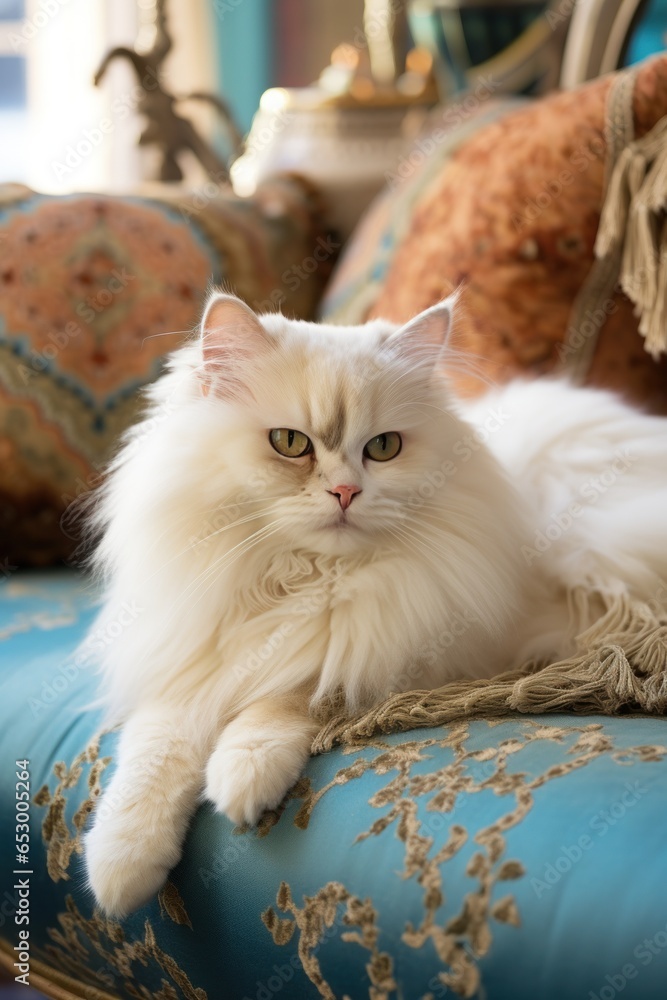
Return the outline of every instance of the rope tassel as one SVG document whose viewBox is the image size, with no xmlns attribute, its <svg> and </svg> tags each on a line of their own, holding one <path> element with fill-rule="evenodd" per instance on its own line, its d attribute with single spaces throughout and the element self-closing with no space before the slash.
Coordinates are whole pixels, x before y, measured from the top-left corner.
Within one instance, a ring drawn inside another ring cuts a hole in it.
<svg viewBox="0 0 667 1000">
<path fill-rule="evenodd" d="M 667 115 L 643 137 L 630 143 L 619 156 L 611 174 L 603 207 L 595 247 L 596 258 L 603 259 L 621 250 L 619 282 L 622 289 L 635 306 L 635 312 L 640 317 L 639 330 L 645 341 L 645 349 L 655 360 L 667 351 L 667 219 L 664 212 L 667 202 Z"/>
<path fill-rule="evenodd" d="M 433 691 L 410 691 L 391 695 L 369 711 L 351 719 L 333 712 L 314 741 L 312 753 L 325 752 L 337 743 L 355 744 L 377 733 L 399 732 L 415 728 L 439 726 L 466 718 L 496 718 L 516 712 L 534 714 L 561 712 L 610 715 L 625 711 L 665 714 L 667 710 L 667 617 L 641 602 L 633 601 L 626 596 L 604 597 L 600 594 L 578 591 L 571 595 L 571 606 L 582 622 L 597 617 L 593 625 L 582 631 L 576 639 L 577 652 L 570 658 L 546 665 L 533 662 L 490 679 L 451 682 Z M 601 604 L 603 615 L 593 613 Z"/>
</svg>

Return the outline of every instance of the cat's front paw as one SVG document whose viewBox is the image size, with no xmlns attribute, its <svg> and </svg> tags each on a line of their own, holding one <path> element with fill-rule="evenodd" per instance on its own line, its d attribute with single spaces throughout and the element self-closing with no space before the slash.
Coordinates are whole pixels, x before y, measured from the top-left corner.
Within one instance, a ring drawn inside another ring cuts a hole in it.
<svg viewBox="0 0 667 1000">
<path fill-rule="evenodd" d="M 85 862 L 89 885 L 99 906 L 109 917 L 122 918 L 150 901 L 163 886 L 176 859 L 162 856 L 148 845 L 137 831 L 121 830 L 100 820 L 85 838 Z"/>
<path fill-rule="evenodd" d="M 255 825 L 263 812 L 276 807 L 299 776 L 303 765 L 301 757 L 293 753 L 285 754 L 274 748 L 273 754 L 267 746 L 244 747 L 232 746 L 226 747 L 223 742 L 212 755 L 207 766 L 205 795 L 215 806 L 218 811 L 223 813 L 238 825 Z"/>
</svg>

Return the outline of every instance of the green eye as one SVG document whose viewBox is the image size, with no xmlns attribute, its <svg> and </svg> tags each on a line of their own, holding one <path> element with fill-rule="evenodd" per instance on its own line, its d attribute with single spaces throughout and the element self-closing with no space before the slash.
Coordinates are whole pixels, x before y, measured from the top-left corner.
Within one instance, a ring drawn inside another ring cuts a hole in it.
<svg viewBox="0 0 667 1000">
<path fill-rule="evenodd" d="M 400 436 L 397 432 L 388 432 L 378 435 L 366 443 L 364 450 L 364 455 L 374 461 L 383 462 L 388 461 L 396 457 L 401 450 L 402 444 L 402 440 Z"/>
<path fill-rule="evenodd" d="M 271 445 L 278 453 L 286 457 L 295 458 L 304 456 L 312 451 L 312 444 L 309 438 L 301 432 L 296 430 L 283 428 L 277 428 L 270 431 L 269 438 Z"/>
</svg>

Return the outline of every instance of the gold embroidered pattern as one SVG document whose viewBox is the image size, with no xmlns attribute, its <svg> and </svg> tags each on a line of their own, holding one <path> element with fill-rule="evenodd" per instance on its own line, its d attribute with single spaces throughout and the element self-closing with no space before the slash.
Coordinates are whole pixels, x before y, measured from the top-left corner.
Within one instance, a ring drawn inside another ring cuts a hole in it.
<svg viewBox="0 0 667 1000">
<path fill-rule="evenodd" d="M 292 913 L 292 919 L 279 917 L 271 907 L 261 915 L 276 944 L 284 944 L 291 940 L 295 930 L 299 931 L 298 953 L 305 973 L 325 1000 L 338 1000 L 322 974 L 319 963 L 313 952 L 323 936 L 325 929 L 334 926 L 341 903 L 345 906 L 341 922 L 346 927 L 359 927 L 358 931 L 342 932 L 342 940 L 360 945 L 370 951 L 370 958 L 365 968 L 372 984 L 369 995 L 374 1000 L 389 1000 L 390 994 L 395 992 L 396 984 L 393 978 L 393 962 L 389 955 L 378 950 L 377 913 L 369 900 L 362 900 L 350 894 L 341 883 L 329 882 L 313 897 L 304 897 L 304 906 L 300 909 L 294 902 L 289 886 L 283 882 L 277 894 L 277 907 L 283 912 Z"/>
<path fill-rule="evenodd" d="M 348 755 L 372 748 L 378 752 L 372 757 L 360 757 L 342 769 L 319 791 L 301 783 L 298 797 L 303 800 L 294 820 L 296 826 L 305 830 L 318 803 L 335 789 L 369 773 L 393 777 L 369 799 L 369 805 L 384 811 L 354 842 L 384 834 L 391 826 L 404 846 L 404 879 L 415 879 L 423 890 L 424 918 L 418 926 L 407 923 L 401 939 L 408 947 L 420 949 L 430 943 L 446 969 L 439 973 L 440 982 L 462 997 L 472 997 L 481 986 L 478 960 L 488 953 L 492 943 L 494 922 L 520 927 L 520 914 L 511 892 L 495 898 L 497 888 L 526 874 L 519 860 L 505 858 L 507 832 L 521 823 L 534 804 L 534 792 L 552 779 L 564 777 L 606 754 L 619 764 L 663 760 L 667 747 L 657 745 L 615 749 L 613 739 L 599 723 L 565 727 L 522 720 L 518 734 L 480 750 L 466 750 L 470 723 L 462 721 L 449 727 L 444 736 L 430 736 L 392 746 L 377 737 L 344 749 Z M 511 809 L 472 837 L 480 849 L 470 859 L 465 873 L 478 884 L 464 896 L 460 911 L 442 925 L 437 912 L 445 901 L 442 867 L 470 841 L 466 827 L 459 823 L 451 824 L 448 837 L 436 850 L 436 838 L 430 835 L 428 814 L 451 814 L 459 804 L 459 797 L 486 791 L 514 800 Z M 302 910 L 295 905 L 288 885 L 282 884 L 277 897 L 278 910 L 292 912 L 295 921 L 279 919 L 272 907 L 261 916 L 277 944 L 289 942 L 296 926 L 301 932 L 298 951 L 307 975 L 325 998 L 335 996 L 311 953 L 335 918 L 336 906 L 353 898 L 340 883 L 328 883 L 315 897 L 306 897 Z M 507 769 L 514 754 L 539 741 L 563 743 L 574 735 L 574 742 L 565 749 L 565 758 L 534 777 Z M 431 747 L 448 748 L 453 751 L 453 761 L 427 774 L 421 765 L 429 760 Z M 386 978 L 382 987 L 371 977 L 371 1000 L 386 1000 L 394 988 Z M 424 796 L 426 818 L 420 818 L 418 800 Z M 371 901 L 362 904 L 376 916 Z M 377 929 L 373 944 L 377 949 Z"/>
<path fill-rule="evenodd" d="M 192 930 L 192 923 L 187 913 L 184 902 L 177 888 L 171 881 L 167 881 L 164 887 L 158 894 L 158 900 L 160 905 L 161 913 L 165 914 L 173 921 L 177 924 L 187 926 Z"/>
<path fill-rule="evenodd" d="M 122 980 L 122 988 L 137 1000 L 208 1000 L 206 992 L 195 986 L 173 958 L 159 947 L 150 920 L 145 922 L 143 939 L 128 942 L 121 924 L 105 917 L 96 910 L 88 920 L 81 912 L 69 894 L 65 899 L 66 910 L 58 915 L 58 927 L 47 930 L 51 943 L 44 949 L 49 958 L 59 968 L 91 988 L 113 989 L 118 980 Z M 46 848 L 47 869 L 54 882 L 70 879 L 68 871 L 73 853 L 82 853 L 81 839 L 86 822 L 101 793 L 101 774 L 113 758 L 99 756 L 99 735 L 75 758 L 70 767 L 60 761 L 53 767 L 58 783 L 52 793 L 45 784 L 34 797 L 35 804 L 48 809 L 41 828 Z M 192 927 L 182 899 L 176 887 L 169 881 L 159 895 L 161 910 L 174 922 Z M 79 785 L 86 768 L 89 794 L 72 816 L 72 831 L 65 820 L 66 793 Z M 136 963 L 145 969 L 154 962 L 164 974 L 159 991 L 151 992 L 135 974 Z"/>
<path fill-rule="evenodd" d="M 117 985 L 137 1000 L 208 1000 L 207 992 L 194 986 L 189 978 L 172 957 L 159 947 L 150 920 L 145 921 L 143 939 L 128 940 L 120 923 L 103 917 L 97 910 L 88 920 L 79 910 L 69 894 L 66 898 L 66 911 L 58 916 L 59 928 L 52 928 L 48 931 L 52 944 L 46 946 L 46 952 L 57 966 L 84 983 L 90 983 L 110 989 Z M 144 969 L 155 963 L 164 974 L 159 991 L 153 992 L 141 983 L 142 974 L 136 975 L 136 963 Z"/>
<path fill-rule="evenodd" d="M 72 855 L 82 853 L 81 837 L 88 818 L 101 792 L 100 776 L 111 761 L 111 757 L 99 758 L 99 734 L 89 744 L 74 760 L 69 769 L 63 761 L 55 763 L 53 770 L 58 782 L 53 793 L 45 784 L 32 799 L 37 806 L 48 806 L 42 825 L 42 833 L 46 846 L 47 871 L 54 882 L 69 879 L 68 869 Z M 88 776 L 89 797 L 82 802 L 72 818 L 73 832 L 69 829 L 65 817 L 66 799 L 65 792 L 78 785 L 86 765 L 90 765 Z"/>
<path fill-rule="evenodd" d="M 506 857 L 506 833 L 520 824 L 533 806 L 535 792 L 553 779 L 564 778 L 604 755 L 621 765 L 662 761 L 667 753 L 665 745 L 617 746 L 602 724 L 552 725 L 525 719 L 513 724 L 512 736 L 480 749 L 469 749 L 470 723 L 462 720 L 440 731 L 395 744 L 379 737 L 361 739 L 341 751 L 352 759 L 318 790 L 307 777 L 299 780 L 282 806 L 264 817 L 257 833 L 267 837 L 291 799 L 300 801 L 293 823 L 305 831 L 318 804 L 337 789 L 369 774 L 387 779 L 368 802 L 379 813 L 370 826 L 355 837 L 354 843 L 385 835 L 391 827 L 404 848 L 401 879 L 416 881 L 422 891 L 423 917 L 418 924 L 406 922 L 400 938 L 406 947 L 435 953 L 443 966 L 438 975 L 441 984 L 464 998 L 473 996 L 481 986 L 478 962 L 492 946 L 496 924 L 519 927 L 522 919 L 515 898 L 504 886 L 526 875 L 520 860 Z M 179 964 L 159 946 L 151 922 L 146 920 L 143 936 L 129 941 L 122 925 L 95 912 L 88 920 L 68 895 L 64 912 L 58 915 L 58 926 L 49 930 L 48 957 L 53 964 L 93 990 L 121 989 L 137 1000 L 208 1000 L 204 990 L 194 986 Z M 300 906 L 286 882 L 281 884 L 274 907 L 261 915 L 276 944 L 285 945 L 298 934 L 298 955 L 308 978 L 326 1000 L 336 999 L 322 972 L 316 950 L 333 926 L 342 925 L 341 940 L 367 950 L 368 1000 L 398 1000 L 393 956 L 381 948 L 382 915 L 372 899 L 358 897 L 340 882 L 328 881 L 314 896 L 304 896 Z M 58 783 L 52 792 L 45 785 L 35 796 L 35 804 L 48 808 L 43 824 L 49 873 L 55 882 L 68 878 L 72 854 L 80 853 L 83 827 L 101 792 L 100 777 L 111 758 L 100 756 L 97 738 L 68 767 L 62 761 L 53 768 Z M 511 806 L 492 823 L 472 836 L 464 824 L 452 821 L 445 836 L 440 832 L 444 816 L 454 814 L 470 795 L 484 791 L 510 800 Z M 478 848 L 467 863 L 466 874 L 473 882 L 454 915 L 444 920 L 439 912 L 446 900 L 443 867 L 473 841 Z M 535 776 L 509 768 L 514 755 L 541 740 L 562 745 L 563 757 Z M 169 882 L 159 895 L 162 912 L 177 924 L 193 927 L 177 888 Z M 67 795 L 86 775 L 89 793 L 68 824 L 65 813 Z M 428 769 L 434 747 L 451 751 L 449 763 Z M 150 967 L 161 984 L 152 991 L 144 984 Z M 489 720 L 489 728 L 502 724 L 500 720 Z"/>
</svg>

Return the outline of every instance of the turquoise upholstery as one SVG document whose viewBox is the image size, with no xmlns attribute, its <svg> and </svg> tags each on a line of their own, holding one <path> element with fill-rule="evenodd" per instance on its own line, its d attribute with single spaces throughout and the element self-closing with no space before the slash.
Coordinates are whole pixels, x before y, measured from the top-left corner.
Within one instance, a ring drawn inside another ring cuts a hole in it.
<svg viewBox="0 0 667 1000">
<path fill-rule="evenodd" d="M 0 789 L 0 954 L 7 958 L 18 939 L 16 881 L 30 879 L 30 964 L 41 982 L 55 982 L 71 996 L 205 1000 L 336 997 L 414 1000 L 461 995 L 498 1000 L 603 1000 L 664 997 L 667 983 L 667 848 L 667 731 L 661 718 L 513 717 L 498 722 L 476 721 L 371 740 L 364 746 L 313 758 L 282 813 L 264 817 L 258 830 L 239 831 L 204 804 L 194 820 L 182 859 L 161 897 L 120 924 L 96 914 L 83 874 L 79 835 L 112 771 L 116 734 L 104 734 L 98 751 L 93 740 L 101 717 L 96 709 L 84 710 L 95 694 L 95 676 L 66 663 L 93 615 L 95 596 L 86 580 L 69 569 L 42 573 L 12 573 L 0 586 L 0 695 L 2 710 Z M 32 798 L 29 866 L 18 863 L 14 832 L 16 766 L 28 757 Z M 34 874 L 12 876 L 14 868 Z"/>
</svg>

